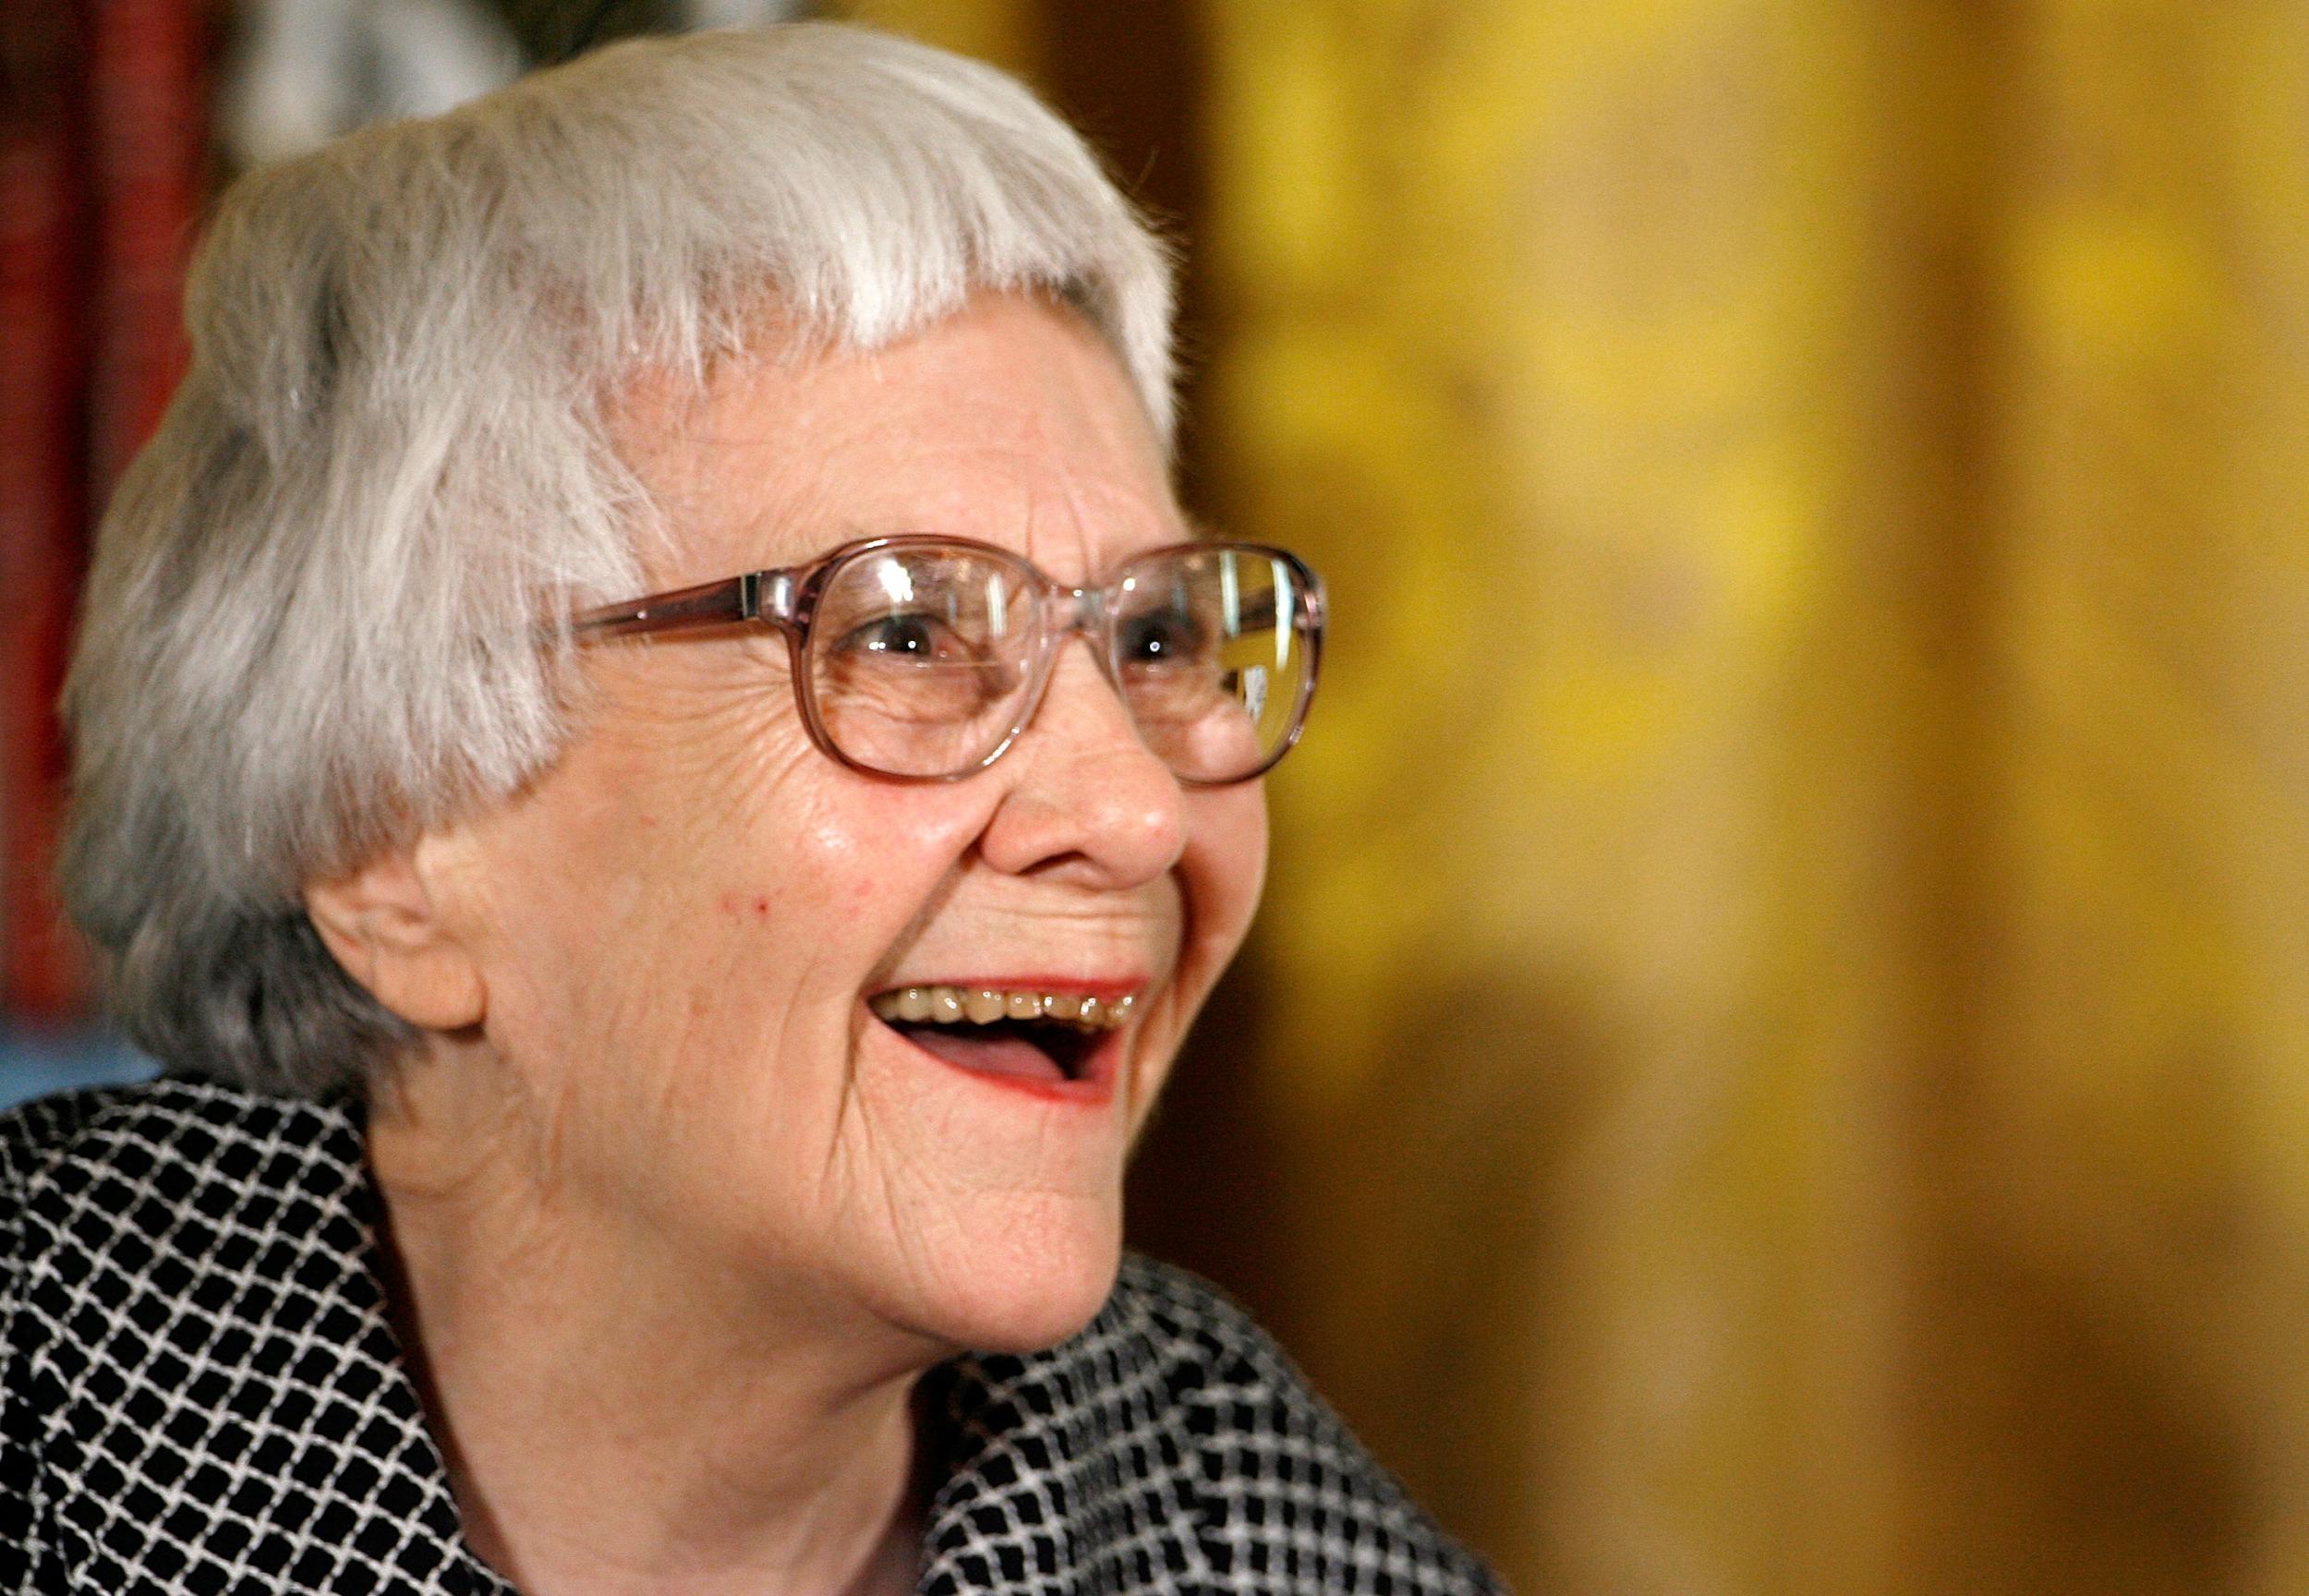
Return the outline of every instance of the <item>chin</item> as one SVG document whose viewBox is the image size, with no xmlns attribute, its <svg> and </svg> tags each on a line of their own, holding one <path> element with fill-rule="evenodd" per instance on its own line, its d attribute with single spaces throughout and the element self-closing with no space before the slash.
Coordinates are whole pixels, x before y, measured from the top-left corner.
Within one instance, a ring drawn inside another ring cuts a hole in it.
<svg viewBox="0 0 2309 1596">
<path fill-rule="evenodd" d="M 1056 1202 L 947 1239 L 932 1264 L 937 1275 L 925 1300 L 912 1304 L 913 1327 L 949 1346 L 981 1351 L 1020 1354 L 1042 1350 L 1080 1333 L 1095 1316 L 1113 1290 L 1122 1254 L 1119 1202 L 1090 1207 L 1077 1203 Z"/>
</svg>

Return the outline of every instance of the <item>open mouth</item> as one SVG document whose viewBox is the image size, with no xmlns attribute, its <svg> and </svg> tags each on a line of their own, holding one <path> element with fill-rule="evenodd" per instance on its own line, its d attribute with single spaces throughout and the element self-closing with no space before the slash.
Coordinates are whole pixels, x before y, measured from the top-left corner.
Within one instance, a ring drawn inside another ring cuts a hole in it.
<svg viewBox="0 0 2309 1596">
<path fill-rule="evenodd" d="M 1106 998 L 1087 994 L 943 985 L 898 988 L 875 995 L 867 1002 L 874 1014 L 925 1050 L 949 1063 L 981 1074 L 1019 1081 L 1048 1083 L 1090 1082 L 1106 1053 L 1100 1044 L 1128 1022 L 1136 998 L 1131 992 Z"/>
</svg>

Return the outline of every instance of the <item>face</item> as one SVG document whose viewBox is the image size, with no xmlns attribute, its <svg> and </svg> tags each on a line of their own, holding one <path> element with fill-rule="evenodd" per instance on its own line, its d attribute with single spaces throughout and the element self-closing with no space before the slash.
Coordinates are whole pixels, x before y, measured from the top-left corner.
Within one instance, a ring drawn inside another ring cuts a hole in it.
<svg viewBox="0 0 2309 1596">
<path fill-rule="evenodd" d="M 1002 760 L 964 780 L 914 785 L 851 772 L 814 747 L 796 712 L 783 639 L 769 632 L 601 644 L 586 660 L 596 693 L 582 737 L 532 790 L 465 830 L 444 899 L 486 990 L 486 1048 L 526 1171 L 563 1212 L 721 1275 L 736 1270 L 942 1344 L 1028 1348 L 1070 1334 L 1102 1301 L 1118 1256 L 1123 1163 L 1190 1020 L 1244 934 L 1261 885 L 1266 831 L 1259 785 L 1184 788 L 1141 744 L 1084 641 L 1068 642 L 1037 717 Z M 669 513 L 673 536 L 649 574 L 654 590 L 804 562 L 856 538 L 929 530 L 1016 550 L 1066 584 L 1092 584 L 1131 554 L 1188 537 L 1148 424 L 1112 353 L 1070 316 L 1024 298 L 992 296 L 891 348 L 729 371 L 697 402 L 636 393 L 621 429 L 627 455 Z M 902 989 L 941 986 L 1130 1003 L 1070 1080 L 878 1018 Z"/>
</svg>

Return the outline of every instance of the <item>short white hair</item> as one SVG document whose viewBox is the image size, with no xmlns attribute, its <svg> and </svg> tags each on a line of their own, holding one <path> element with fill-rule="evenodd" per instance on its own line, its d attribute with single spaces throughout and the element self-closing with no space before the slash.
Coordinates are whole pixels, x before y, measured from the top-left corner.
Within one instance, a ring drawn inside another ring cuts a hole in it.
<svg viewBox="0 0 2309 1596">
<path fill-rule="evenodd" d="M 327 1094 L 391 1062 L 412 1034 L 335 965 L 302 910 L 301 889 L 393 841 L 510 793 L 553 758 L 569 731 L 574 694 L 567 635 L 540 647 L 539 621 L 635 594 L 654 508 L 608 441 L 607 409 L 643 370 L 703 379 L 722 360 L 780 357 L 797 347 L 875 347 L 958 310 L 973 289 L 1039 291 L 1075 308 L 1114 347 L 1167 446 L 1171 434 L 1170 272 L 1166 252 L 1078 137 L 1016 82 L 986 66 L 853 26 L 804 24 L 615 44 L 437 117 L 375 127 L 237 181 L 223 198 L 186 292 L 192 366 L 157 434 L 128 471 L 101 529 L 65 707 L 77 746 L 63 884 L 69 911 L 107 958 L 112 1004 L 131 1037 L 170 1068 L 272 1091 Z"/>
</svg>

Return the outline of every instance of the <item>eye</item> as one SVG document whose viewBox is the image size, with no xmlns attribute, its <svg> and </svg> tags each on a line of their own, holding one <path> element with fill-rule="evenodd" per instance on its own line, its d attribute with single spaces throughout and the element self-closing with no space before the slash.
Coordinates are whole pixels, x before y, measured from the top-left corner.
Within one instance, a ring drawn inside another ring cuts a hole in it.
<svg viewBox="0 0 2309 1596">
<path fill-rule="evenodd" d="M 896 613 L 875 617 L 847 631 L 834 646 L 842 656 L 877 656 L 923 663 L 964 661 L 974 658 L 949 626 L 932 616 L 912 613 Z"/>
<path fill-rule="evenodd" d="M 1207 651 L 1209 640 L 1205 630 L 1191 614 L 1181 609 L 1151 611 L 1124 618 L 1116 628 L 1119 662 L 1126 668 L 1182 664 Z"/>
</svg>

